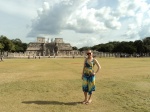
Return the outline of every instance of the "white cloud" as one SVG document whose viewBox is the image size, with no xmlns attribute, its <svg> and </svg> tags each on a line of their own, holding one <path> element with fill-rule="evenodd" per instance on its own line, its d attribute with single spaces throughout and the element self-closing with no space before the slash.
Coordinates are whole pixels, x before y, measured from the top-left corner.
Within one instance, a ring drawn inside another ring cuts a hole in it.
<svg viewBox="0 0 150 112">
<path fill-rule="evenodd" d="M 137 13 L 135 17 L 136 19 L 137 24 L 140 28 L 141 27 L 143 19 L 143 15 L 144 17 L 143 13 Z"/>
<path fill-rule="evenodd" d="M 105 24 L 108 28 L 115 29 L 120 29 L 121 25 L 121 23 L 115 19 L 107 21 L 106 20 Z"/>
<path fill-rule="evenodd" d="M 129 38 L 133 39 L 133 38 L 137 39 L 144 38 L 144 37 L 149 35 L 149 29 L 148 25 L 150 25 L 150 21 L 148 19 L 150 16 L 148 12 L 150 11 L 150 5 L 145 1 L 147 0 L 125 0 L 123 1 L 119 0 L 119 4 L 120 4 L 118 8 L 118 10 L 119 8 L 120 18 L 124 18 L 127 20 L 125 21 L 130 20 L 127 23 L 128 27 L 128 28 L 125 34 L 127 38 Z"/>
<path fill-rule="evenodd" d="M 143 29 L 146 29 L 144 25 L 144 24 L 148 23 L 149 25 L 149 20 L 145 21 L 145 16 L 149 17 L 150 16 L 150 6 L 146 1 L 142 0 L 118 0 L 118 5 L 116 8 L 109 6 L 102 6 L 98 8 L 94 8 L 94 5 L 91 5 L 92 3 L 95 4 L 95 2 L 91 0 L 61 0 L 63 1 L 51 2 L 44 2 L 44 3 L 43 7 L 38 10 L 38 17 L 34 20 L 31 28 L 32 28 L 31 32 L 27 35 L 30 36 L 35 37 L 40 34 L 52 35 L 56 35 L 60 34 L 65 30 L 71 30 L 75 32 L 80 34 L 97 35 L 105 35 L 105 33 L 109 32 L 112 30 L 114 31 L 113 35 L 106 37 L 108 38 L 112 38 L 112 36 L 118 36 L 117 33 L 118 29 L 120 32 L 122 29 L 122 33 L 120 36 L 125 34 L 126 38 L 140 38 Z M 96 43 L 97 36 L 90 38 L 90 42 Z M 84 36 L 84 45 L 88 44 L 89 40 L 85 40 L 89 37 L 85 38 Z M 88 7 L 89 3 L 92 7 Z M 125 27 L 129 27 L 127 29 L 123 28 Z M 102 2 L 97 0 L 96 2 Z M 146 31 L 149 32 L 149 30 Z M 122 25 L 127 25 L 125 26 Z M 79 40 L 81 39 L 76 39 Z"/>
<path fill-rule="evenodd" d="M 104 7 L 100 9 L 88 8 L 87 7 L 89 0 L 87 0 L 83 2 L 83 0 L 70 0 L 71 4 L 66 4 L 66 2 L 62 1 L 56 4 L 52 4 L 51 8 L 49 9 L 48 3 L 45 2 L 44 4 L 46 4 L 48 8 L 46 10 L 44 7 L 39 9 L 38 12 L 38 18 L 34 21 L 32 25 L 32 29 L 28 36 L 35 37 L 39 34 L 58 34 L 63 30 L 73 30 L 78 33 L 99 33 L 104 30 L 111 29 L 120 29 L 121 25 L 118 18 L 117 17 L 113 17 L 113 14 L 110 7 Z"/>
<path fill-rule="evenodd" d="M 79 47 L 84 47 L 82 46 L 91 47 L 92 46 L 100 43 L 100 41 L 98 37 L 93 37 L 89 36 L 91 37 L 85 37 L 79 40 L 75 45 Z"/>
<path fill-rule="evenodd" d="M 150 35 L 150 19 L 149 21 L 150 15 L 150 3 L 146 0 L 116 0 L 112 1 L 108 0 L 57 0 L 53 1 L 45 0 L 14 0 L 0 0 L 0 17 L 1 15 L 0 21 L 5 21 L 0 23 L 1 34 L 6 34 L 8 29 L 10 31 L 7 35 L 13 35 L 15 38 L 18 33 L 15 34 L 14 32 L 17 31 L 24 34 L 24 39 L 28 34 L 28 37 L 32 37 L 36 38 L 39 35 L 43 35 L 47 37 L 61 37 L 65 40 L 69 40 L 73 44 L 82 47 L 80 46 L 92 45 L 109 41 L 116 40 L 126 40 L 124 39 L 131 40 L 143 38 Z M 24 30 L 27 24 L 30 24 L 30 28 Z M 30 23 L 32 19 L 32 25 Z M 30 39 L 32 38 L 27 38 Z"/>
<path fill-rule="evenodd" d="M 105 28 L 104 22 L 103 22 L 96 20 L 96 19 L 95 15 L 96 11 L 95 9 L 87 9 L 87 7 L 83 7 L 82 9 L 78 9 L 75 13 L 71 15 L 67 21 L 67 29 L 73 30 L 80 33 L 91 33 L 100 32 L 102 30 L 106 30 L 106 26 Z"/>
<path fill-rule="evenodd" d="M 46 8 L 45 10 L 45 5 L 48 7 L 49 2 L 48 4 L 48 2 L 43 3 L 45 4 L 44 6 L 38 10 L 39 15 L 38 16 L 33 22 L 32 26 L 32 30 L 31 31 L 28 35 L 28 36 L 35 37 L 40 34 L 50 34 L 54 35 L 55 34 L 59 34 L 64 28 L 65 30 L 66 24 L 66 22 L 68 18 L 72 13 L 78 6 L 82 0 L 72 0 L 71 4 L 67 3 L 71 1 L 63 1 L 65 0 L 61 1 L 57 3 L 52 3 L 51 6 L 52 4 L 51 8 L 49 8 Z"/>
<path fill-rule="evenodd" d="M 49 10 L 50 6 L 49 7 L 49 3 L 45 2 L 44 1 L 43 8 L 45 10 Z"/>
<path fill-rule="evenodd" d="M 126 32 L 126 36 L 129 38 L 133 38 L 137 37 L 138 33 L 137 26 L 136 24 L 129 24 L 128 27 L 128 31 Z"/>
</svg>

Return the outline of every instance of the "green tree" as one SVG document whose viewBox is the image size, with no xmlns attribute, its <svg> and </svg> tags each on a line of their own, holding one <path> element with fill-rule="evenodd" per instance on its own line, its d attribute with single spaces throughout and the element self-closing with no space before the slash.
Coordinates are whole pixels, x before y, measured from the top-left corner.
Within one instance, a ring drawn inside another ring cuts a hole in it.
<svg viewBox="0 0 150 112">
<path fill-rule="evenodd" d="M 0 45 L 0 52 L 2 52 L 3 48 L 4 48 L 1 42 Z"/>
<path fill-rule="evenodd" d="M 99 45 L 95 45 L 92 47 L 90 48 L 93 50 L 99 51 L 97 50 L 100 49 L 100 43 Z"/>
<path fill-rule="evenodd" d="M 0 44 L 0 50 L 2 50 L 4 48 L 1 42 Z"/>
<path fill-rule="evenodd" d="M 26 43 L 22 43 L 23 52 L 25 52 L 27 48 L 28 44 Z"/>
<path fill-rule="evenodd" d="M 22 41 L 18 38 L 10 40 L 12 41 L 13 44 L 14 42 L 15 47 L 15 51 L 13 52 L 25 52 L 27 48 L 27 44 L 26 43 L 22 43 Z"/>
<path fill-rule="evenodd" d="M 145 53 L 150 53 L 150 46 L 148 45 L 146 46 L 145 44 L 144 49 L 145 47 Z"/>
<path fill-rule="evenodd" d="M 91 48 L 95 49 L 100 52 L 114 52 L 115 47 L 120 43 L 115 41 L 114 42 L 110 42 L 105 44 L 100 44 L 93 47 Z"/>
<path fill-rule="evenodd" d="M 116 52 L 125 53 L 132 54 L 136 52 L 136 49 L 133 43 L 134 42 L 124 42 L 124 41 L 120 43 L 115 46 L 114 51 Z"/>
<path fill-rule="evenodd" d="M 85 51 L 89 49 L 91 49 L 91 47 L 83 47 L 78 50 L 80 51 Z"/>
<path fill-rule="evenodd" d="M 145 45 L 150 45 L 150 37 L 147 37 L 143 39 L 144 46 Z"/>
<path fill-rule="evenodd" d="M 101 44 L 98 50 L 98 51 L 103 52 L 111 52 L 112 51 L 111 47 L 112 48 L 109 43 L 105 44 Z"/>
<path fill-rule="evenodd" d="M 140 40 L 136 40 L 135 42 L 134 40 L 134 45 L 138 54 L 141 54 L 145 52 L 145 50 L 143 42 Z"/>
<path fill-rule="evenodd" d="M 79 49 L 75 46 L 73 46 L 72 48 L 73 50 L 77 50 Z"/>
<path fill-rule="evenodd" d="M 143 39 L 144 49 L 145 47 L 145 53 L 150 53 L 150 37 L 147 37 Z"/>
<path fill-rule="evenodd" d="M 107 43 L 105 46 L 107 50 L 105 51 L 108 52 L 112 52 L 114 48 L 114 45 L 111 43 Z"/>
<path fill-rule="evenodd" d="M 5 36 L 0 36 L 0 42 L 3 46 L 2 52 L 3 51 L 10 51 L 15 50 L 14 44 Z"/>
<path fill-rule="evenodd" d="M 23 52 L 22 41 L 20 39 L 16 38 L 17 39 L 12 39 L 11 42 L 14 43 L 15 47 L 15 52 Z"/>
</svg>

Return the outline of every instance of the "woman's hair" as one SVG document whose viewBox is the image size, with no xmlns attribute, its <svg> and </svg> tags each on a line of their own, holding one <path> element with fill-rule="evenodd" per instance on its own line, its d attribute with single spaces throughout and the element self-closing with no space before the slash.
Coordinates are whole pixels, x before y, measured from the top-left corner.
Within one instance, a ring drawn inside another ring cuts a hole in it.
<svg viewBox="0 0 150 112">
<path fill-rule="evenodd" d="M 89 50 L 92 54 L 92 50 L 89 49 L 85 52 L 89 52 Z"/>
</svg>

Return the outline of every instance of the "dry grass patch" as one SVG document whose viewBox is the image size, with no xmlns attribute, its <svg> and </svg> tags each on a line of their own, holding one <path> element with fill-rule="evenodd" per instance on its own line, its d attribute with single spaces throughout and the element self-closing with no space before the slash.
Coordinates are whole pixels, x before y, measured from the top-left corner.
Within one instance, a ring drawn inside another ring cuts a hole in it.
<svg viewBox="0 0 150 112">
<path fill-rule="evenodd" d="M 83 99 L 83 95 L 81 87 L 81 75 L 83 64 L 84 58 L 66 59 L 57 58 L 55 59 L 51 58 L 49 59 L 12 59 L 4 60 L 4 62 L 0 62 L 0 111 L 3 112 L 75 112 L 79 111 L 82 112 L 119 112 L 148 112 L 150 109 L 150 72 L 149 68 L 150 62 L 150 58 L 98 58 L 99 62 L 100 62 L 102 67 L 101 71 L 97 74 L 96 79 L 96 91 L 93 95 L 93 103 L 87 106 L 80 103 Z"/>
</svg>

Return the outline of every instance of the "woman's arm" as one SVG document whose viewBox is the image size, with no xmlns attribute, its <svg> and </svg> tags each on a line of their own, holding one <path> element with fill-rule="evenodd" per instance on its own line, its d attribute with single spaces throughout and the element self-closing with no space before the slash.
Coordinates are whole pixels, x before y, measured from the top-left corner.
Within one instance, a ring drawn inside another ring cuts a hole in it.
<svg viewBox="0 0 150 112">
<path fill-rule="evenodd" d="M 85 65 L 85 61 L 88 59 L 85 59 L 84 62 L 82 73 L 82 78 L 83 78 Z"/>
<path fill-rule="evenodd" d="M 99 69 L 101 69 L 101 67 L 99 63 L 96 59 L 94 59 L 96 66 L 97 64 L 97 69 L 95 73 L 95 74 L 99 72 Z"/>
</svg>

